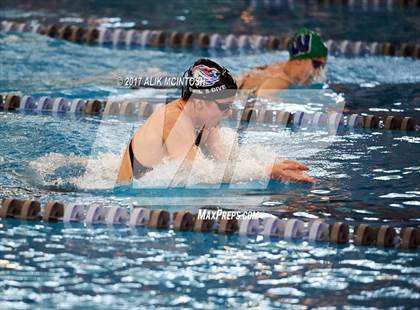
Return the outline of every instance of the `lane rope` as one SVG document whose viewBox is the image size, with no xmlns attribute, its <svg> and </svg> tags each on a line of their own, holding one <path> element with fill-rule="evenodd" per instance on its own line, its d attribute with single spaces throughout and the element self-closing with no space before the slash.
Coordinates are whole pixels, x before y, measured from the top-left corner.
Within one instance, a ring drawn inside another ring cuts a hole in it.
<svg viewBox="0 0 420 310">
<path fill-rule="evenodd" d="M 315 112 L 311 113 L 299 111 L 293 112 L 259 108 L 261 109 L 249 108 L 246 107 L 242 109 L 233 108 L 230 120 L 251 123 L 285 126 L 291 126 L 328 127 L 335 128 L 340 127 L 374 129 L 396 130 L 411 131 L 420 130 L 420 120 L 410 116 L 390 115 L 353 114 L 334 112 Z M 13 94 L 0 94 L 0 111 L 29 112 L 60 114 L 68 113 L 75 114 L 89 114 L 107 116 L 118 116 L 147 119 L 155 110 L 165 105 L 163 103 L 151 102 L 146 99 L 131 100 L 119 101 L 115 100 L 103 101 L 95 99 L 88 100 L 76 99 L 69 100 L 61 97 L 55 98 L 44 96 L 37 100 L 30 96 L 21 96 Z"/>
<path fill-rule="evenodd" d="M 95 28 L 85 28 L 74 25 L 44 25 L 29 23 L 22 23 L 10 21 L 3 21 L 0 28 L 4 32 L 30 32 L 79 43 L 96 44 L 106 46 L 135 46 L 144 47 L 149 46 L 153 47 L 213 49 L 254 49 L 285 50 L 289 39 L 289 34 L 283 34 L 274 36 L 252 35 L 244 34 L 240 35 L 234 34 L 222 35 L 215 33 L 174 32 L 157 30 L 150 30 Z M 342 40 L 326 40 L 330 55 L 362 56 L 369 55 L 381 55 L 420 58 L 420 43 L 370 42 Z"/>
<path fill-rule="evenodd" d="M 420 249 L 420 229 L 416 227 L 408 227 L 396 228 L 388 225 L 374 226 L 362 223 L 352 227 L 346 222 L 328 222 L 318 219 L 307 222 L 295 218 L 287 219 L 282 219 L 272 215 L 266 214 L 257 218 L 243 217 L 239 220 L 232 216 L 216 216 L 218 213 L 205 213 L 217 211 L 201 209 L 202 215 L 201 217 L 188 211 L 178 211 L 171 213 L 165 210 L 157 209 L 149 209 L 136 206 L 129 208 L 118 206 L 107 207 L 99 204 L 86 205 L 80 204 L 65 204 L 58 202 L 48 202 L 41 208 L 40 201 L 30 200 L 22 200 L 11 198 L 5 198 L 2 203 L 0 211 L 0 218 L 6 219 L 11 218 L 28 221 L 61 222 L 68 224 L 72 222 L 83 223 L 87 225 L 123 225 L 133 227 L 143 226 L 149 229 L 168 229 L 176 231 L 193 231 L 199 233 L 235 234 L 245 237 L 261 235 L 265 238 L 291 240 L 295 241 L 326 242 L 333 244 L 352 244 L 358 246 L 374 246 L 382 248 L 409 249 Z"/>
</svg>

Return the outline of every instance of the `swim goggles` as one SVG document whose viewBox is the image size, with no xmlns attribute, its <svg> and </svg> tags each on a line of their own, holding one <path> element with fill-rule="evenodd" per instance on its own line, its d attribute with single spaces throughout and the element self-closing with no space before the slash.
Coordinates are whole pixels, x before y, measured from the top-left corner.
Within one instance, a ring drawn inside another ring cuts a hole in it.
<svg viewBox="0 0 420 310">
<path fill-rule="evenodd" d="M 310 59 L 312 60 L 312 65 L 314 69 L 317 69 L 325 67 L 326 63 L 322 61 L 314 59 Z"/>
</svg>

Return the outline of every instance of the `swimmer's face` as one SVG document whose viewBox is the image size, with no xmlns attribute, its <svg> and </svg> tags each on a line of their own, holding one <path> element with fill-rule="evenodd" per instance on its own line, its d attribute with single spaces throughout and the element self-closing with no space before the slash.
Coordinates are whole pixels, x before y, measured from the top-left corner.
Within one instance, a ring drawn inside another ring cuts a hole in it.
<svg viewBox="0 0 420 310">
<path fill-rule="evenodd" d="M 313 70 L 312 69 L 312 74 L 310 80 L 311 83 L 321 83 L 325 81 L 325 69 L 327 61 L 328 60 L 324 57 L 317 57 L 319 58 L 315 58 L 311 59 L 311 63 Z"/>
<path fill-rule="evenodd" d="M 301 60 L 299 61 L 298 68 L 300 80 L 300 83 L 304 85 L 310 84 L 314 82 L 323 82 L 325 79 L 325 68 L 327 60 L 325 57 L 316 58 Z"/>
<path fill-rule="evenodd" d="M 207 127 L 216 127 L 221 120 L 229 118 L 232 112 L 232 105 L 235 97 L 230 97 L 228 98 L 219 99 L 211 101 L 206 101 L 205 107 L 202 115 L 203 121 Z"/>
</svg>

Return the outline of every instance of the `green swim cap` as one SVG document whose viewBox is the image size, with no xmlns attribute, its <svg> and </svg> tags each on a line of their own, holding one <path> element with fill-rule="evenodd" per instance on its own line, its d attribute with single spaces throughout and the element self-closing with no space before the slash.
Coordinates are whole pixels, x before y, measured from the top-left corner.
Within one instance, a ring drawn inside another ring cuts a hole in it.
<svg viewBox="0 0 420 310">
<path fill-rule="evenodd" d="M 327 57 L 328 53 L 328 49 L 325 43 L 322 39 L 320 35 L 316 32 L 306 28 L 302 28 L 296 32 L 292 39 L 288 41 L 289 60 L 303 59 L 307 59 L 319 57 Z"/>
</svg>

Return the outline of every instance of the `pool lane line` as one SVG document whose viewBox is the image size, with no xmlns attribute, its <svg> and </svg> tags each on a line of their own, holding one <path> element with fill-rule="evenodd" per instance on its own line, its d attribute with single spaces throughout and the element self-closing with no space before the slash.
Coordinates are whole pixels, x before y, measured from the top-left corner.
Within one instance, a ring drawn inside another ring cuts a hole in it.
<svg viewBox="0 0 420 310">
<path fill-rule="evenodd" d="M 312 8 L 320 9 L 327 8 L 331 6 L 335 7 L 339 6 L 348 7 L 350 11 L 357 9 L 361 9 L 364 11 L 377 11 L 383 8 L 385 8 L 390 11 L 399 8 L 420 8 L 420 0 L 318 0 L 314 1 L 296 0 L 281 1 L 275 0 L 266 0 L 264 1 L 252 1 L 249 6 L 253 9 L 258 7 L 264 7 L 268 10 L 275 8 L 277 9 L 286 7 L 291 10 L 295 10 L 297 5 L 303 5 L 307 9 L 314 9 Z"/>
<path fill-rule="evenodd" d="M 365 115 L 334 112 L 315 112 L 311 113 L 300 111 L 293 112 L 277 110 L 255 109 L 249 109 L 245 108 L 244 110 L 238 109 L 234 109 L 231 116 L 232 120 L 238 120 L 271 125 L 275 125 L 301 127 L 311 127 L 336 128 L 341 127 L 356 128 L 375 129 L 398 130 L 409 131 L 420 130 L 420 120 L 407 116 L 392 116 L 394 115 L 383 116 L 367 114 Z"/>
<path fill-rule="evenodd" d="M 4 32 L 30 32 L 70 41 L 76 43 L 83 43 L 107 46 L 137 46 L 142 47 L 149 46 L 153 47 L 213 49 L 248 49 L 259 50 L 263 49 L 274 50 L 286 50 L 290 34 L 283 34 L 275 36 L 251 35 L 244 34 L 240 35 L 233 34 L 223 35 L 212 33 L 175 32 L 156 30 L 142 30 L 114 28 L 85 28 L 73 25 L 50 25 L 44 26 L 37 24 L 18 23 L 10 21 L 3 21 L 0 28 Z M 378 55 L 420 58 L 420 43 L 368 42 L 344 40 L 326 40 L 330 55 L 362 56 L 367 55 Z"/>
<path fill-rule="evenodd" d="M 272 240 L 281 239 L 295 241 L 326 242 L 333 244 L 346 244 L 351 243 L 357 246 L 376 246 L 381 248 L 410 249 L 420 250 L 420 229 L 416 227 L 404 227 L 397 229 L 389 225 L 373 226 L 366 224 L 359 224 L 352 227 L 346 222 L 334 222 L 328 223 L 321 219 L 317 219 L 306 223 L 299 219 L 281 219 L 273 215 L 266 214 L 252 217 L 240 216 L 240 212 L 229 213 L 230 211 L 200 209 L 198 214 L 194 214 L 188 211 L 178 211 L 171 213 L 165 210 L 157 209 L 150 209 L 134 206 L 129 209 L 121 206 L 107 206 L 96 204 L 89 205 L 77 204 L 64 204 L 57 202 L 46 202 L 42 209 L 39 201 L 31 200 L 20 200 L 12 198 L 7 198 L 2 201 L 0 212 L 0 218 L 6 219 L 11 218 L 27 221 L 62 222 L 66 225 L 73 223 L 83 223 L 88 226 L 97 225 L 116 225 L 134 227 L 142 226 L 151 229 L 159 229 L 179 231 L 193 231 L 199 233 L 216 233 L 224 235 L 234 234 L 245 237 L 254 237 L 259 235 Z"/>
<path fill-rule="evenodd" d="M 337 5 L 346 6 L 352 9 L 357 8 L 361 8 L 366 11 L 372 10 L 376 11 L 385 6 L 388 10 L 392 10 L 394 7 L 413 8 L 420 8 L 420 0 L 345 0 L 347 1 L 339 0 L 316 0 L 323 7 L 327 7 L 330 5 Z"/>
<path fill-rule="evenodd" d="M 233 108 L 230 118 L 231 121 L 271 125 L 302 127 L 307 126 L 311 127 L 334 128 L 342 127 L 353 128 L 378 129 L 411 131 L 420 130 L 420 121 L 410 116 L 388 115 L 375 115 L 367 114 L 365 115 L 334 112 L 318 112 L 310 113 L 299 111 L 293 112 L 278 110 L 250 108 L 246 107 L 242 109 Z M 87 114 L 91 115 L 114 116 L 137 118 L 141 118 L 146 119 L 156 110 L 164 105 L 157 100 L 150 102 L 149 99 L 127 100 L 122 101 L 116 100 L 103 101 L 95 99 L 88 100 L 76 99 L 66 99 L 61 97 L 55 98 L 44 96 L 37 101 L 32 96 L 21 96 L 13 94 L 0 94 L 0 111 L 31 112 L 59 114 L 65 113 L 79 115 Z"/>
</svg>

